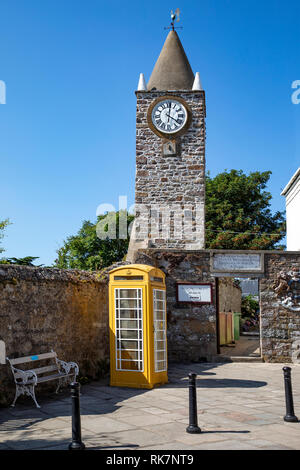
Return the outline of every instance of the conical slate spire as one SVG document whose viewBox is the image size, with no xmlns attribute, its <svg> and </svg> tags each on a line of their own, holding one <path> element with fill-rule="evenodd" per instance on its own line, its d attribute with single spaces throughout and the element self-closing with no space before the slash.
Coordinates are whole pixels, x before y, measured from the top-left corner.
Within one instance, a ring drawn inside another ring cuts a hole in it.
<svg viewBox="0 0 300 470">
<path fill-rule="evenodd" d="M 147 86 L 148 91 L 155 89 L 160 91 L 165 90 L 191 90 L 194 82 L 194 75 L 178 35 L 176 31 L 171 30 L 168 35 L 165 42 L 154 68 Z"/>
</svg>

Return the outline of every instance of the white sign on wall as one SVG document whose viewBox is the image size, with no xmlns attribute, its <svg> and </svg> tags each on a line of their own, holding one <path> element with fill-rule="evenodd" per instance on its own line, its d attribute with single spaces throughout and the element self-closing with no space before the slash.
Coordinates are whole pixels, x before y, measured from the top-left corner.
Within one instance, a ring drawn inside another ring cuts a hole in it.
<svg viewBox="0 0 300 470">
<path fill-rule="evenodd" d="M 177 301 L 180 302 L 206 303 L 212 303 L 212 284 L 195 284 L 177 283 Z"/>
<path fill-rule="evenodd" d="M 259 273 L 263 272 L 263 253 L 226 253 L 213 253 L 211 261 L 211 268 L 213 272 L 240 272 Z"/>
</svg>

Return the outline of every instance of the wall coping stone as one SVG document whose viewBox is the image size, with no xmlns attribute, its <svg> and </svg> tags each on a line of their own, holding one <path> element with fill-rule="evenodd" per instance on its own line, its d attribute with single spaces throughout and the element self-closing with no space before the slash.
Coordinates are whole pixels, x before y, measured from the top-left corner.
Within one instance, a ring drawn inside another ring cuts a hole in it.
<svg viewBox="0 0 300 470">
<path fill-rule="evenodd" d="M 80 282 L 85 281 L 102 283 L 106 282 L 101 271 L 87 271 L 68 269 L 36 267 L 17 265 L 8 265 L 4 264 L 0 266 L 0 283 L 4 280 L 46 281 L 51 281 L 55 282 L 59 281 L 66 282 Z"/>
</svg>

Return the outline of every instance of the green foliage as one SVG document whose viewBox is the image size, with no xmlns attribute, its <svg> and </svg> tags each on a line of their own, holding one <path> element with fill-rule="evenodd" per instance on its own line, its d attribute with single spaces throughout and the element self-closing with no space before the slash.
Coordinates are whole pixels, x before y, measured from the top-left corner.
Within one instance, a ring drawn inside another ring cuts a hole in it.
<svg viewBox="0 0 300 470">
<path fill-rule="evenodd" d="M 105 215 L 99 216 L 96 223 L 88 221 L 84 221 L 81 228 L 76 235 L 68 237 L 63 246 L 57 251 L 58 257 L 55 263 L 55 267 L 71 269 L 94 270 L 99 270 L 111 265 L 115 262 L 122 260 L 127 253 L 129 240 L 129 236 L 125 239 L 119 239 L 119 212 L 112 212 Z M 98 237 L 97 232 L 102 225 L 104 231 L 110 235 L 102 239 Z M 133 220 L 133 216 L 127 215 L 127 228 Z M 112 234 L 116 237 L 110 238 Z"/>
<path fill-rule="evenodd" d="M 285 220 L 283 214 L 278 211 L 273 215 L 270 209 L 271 194 L 265 190 L 271 171 L 250 173 L 248 177 L 242 170 L 227 170 L 213 178 L 206 176 L 206 249 L 248 249 L 252 250 L 271 249 L 283 249 L 278 244 L 285 235 Z"/>
<path fill-rule="evenodd" d="M 13 264 L 27 266 L 37 266 L 33 264 L 34 259 L 35 260 L 39 258 L 38 257 L 26 256 L 28 257 L 20 258 L 14 258 L 16 257 L 8 258 L 4 258 L 0 260 L 0 264 Z M 39 267 L 41 266 L 43 265 L 39 265 Z"/>
<path fill-rule="evenodd" d="M 3 239 L 4 235 L 4 231 L 5 229 L 10 223 L 9 219 L 4 219 L 6 220 L 0 221 L 0 240 Z M 5 250 L 0 245 L 0 253 L 4 252 Z"/>
<path fill-rule="evenodd" d="M 259 303 L 252 295 L 248 295 L 248 296 L 242 298 L 241 308 L 241 312 L 243 317 L 256 317 L 257 314 L 259 310 Z"/>
</svg>

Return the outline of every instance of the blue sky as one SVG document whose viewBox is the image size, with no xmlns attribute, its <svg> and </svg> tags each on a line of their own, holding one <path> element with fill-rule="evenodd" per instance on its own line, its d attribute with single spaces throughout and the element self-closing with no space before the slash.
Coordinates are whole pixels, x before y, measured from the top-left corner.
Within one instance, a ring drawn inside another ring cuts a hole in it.
<svg viewBox="0 0 300 470">
<path fill-rule="evenodd" d="M 202 0 L 198 2 L 183 0 L 176 4 L 160 0 L 144 1 L 56 0 L 1 0 L 0 79 L 6 83 L 7 90 L 6 105 L 0 104 L 1 209 L 0 220 L 9 217 L 12 223 L 8 228 L 3 243 L 6 257 L 40 256 L 38 263 L 52 264 L 64 239 L 78 231 L 84 219 L 95 220 L 97 205 L 108 202 L 118 208 L 118 195 L 127 195 L 129 205 L 134 201 L 135 155 L 135 91 L 140 71 L 148 79 L 165 40 L 170 9 L 181 8 L 180 37 L 194 72 L 199 71 L 206 94 L 207 114 L 207 142 L 206 165 L 212 176 L 226 169 L 241 169 L 245 172 L 272 170 L 268 189 L 273 195 L 272 210 L 284 210 L 284 199 L 280 193 L 300 164 L 300 105 L 291 104 L 292 82 L 300 78 L 299 47 L 299 2 L 278 0 Z"/>
</svg>

